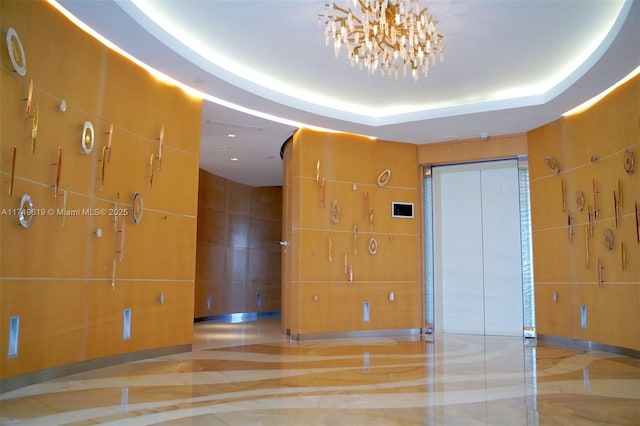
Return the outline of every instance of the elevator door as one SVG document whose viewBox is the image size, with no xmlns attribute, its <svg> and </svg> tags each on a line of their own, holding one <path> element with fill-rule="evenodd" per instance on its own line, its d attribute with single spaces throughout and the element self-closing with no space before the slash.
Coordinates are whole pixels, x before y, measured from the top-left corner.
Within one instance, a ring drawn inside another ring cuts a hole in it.
<svg viewBox="0 0 640 426">
<path fill-rule="evenodd" d="M 522 277 L 519 194 L 517 161 L 504 161 L 437 167 L 433 168 L 435 281 L 436 315 L 436 330 L 446 333 L 500 335 L 522 335 L 523 329 Z"/>
</svg>

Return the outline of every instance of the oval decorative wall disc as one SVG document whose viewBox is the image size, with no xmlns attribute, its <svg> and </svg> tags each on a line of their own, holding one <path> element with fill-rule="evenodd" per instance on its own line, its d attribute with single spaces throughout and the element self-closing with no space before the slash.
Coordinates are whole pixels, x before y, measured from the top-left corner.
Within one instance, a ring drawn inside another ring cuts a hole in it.
<svg viewBox="0 0 640 426">
<path fill-rule="evenodd" d="M 7 32 L 6 37 L 7 47 L 11 62 L 14 69 L 20 76 L 25 76 L 26 72 L 26 60 L 24 50 L 22 44 L 18 35 L 14 28 L 10 27 Z"/>
</svg>

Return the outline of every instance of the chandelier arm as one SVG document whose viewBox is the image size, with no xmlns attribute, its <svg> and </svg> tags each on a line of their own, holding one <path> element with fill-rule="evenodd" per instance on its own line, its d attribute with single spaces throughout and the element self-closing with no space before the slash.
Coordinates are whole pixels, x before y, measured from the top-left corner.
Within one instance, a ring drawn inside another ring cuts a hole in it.
<svg viewBox="0 0 640 426">
<path fill-rule="evenodd" d="M 352 13 L 352 19 L 359 24 L 363 26 L 363 23 L 359 17 Z M 345 20 L 347 19 L 345 18 L 344 18 Z"/>
<path fill-rule="evenodd" d="M 361 25 L 363 25 L 362 21 L 350 9 L 346 10 L 347 9 L 342 8 L 334 3 L 334 9 L 346 15 L 351 14 L 353 20 Z M 327 15 L 319 15 L 319 16 L 327 18 L 331 20 L 339 21 L 342 25 L 346 22 L 347 16 Z M 329 22 L 325 21 L 325 25 Z"/>
<path fill-rule="evenodd" d="M 339 6 L 334 4 L 334 9 L 344 14 L 344 15 L 348 15 L 350 12 L 352 16 L 352 19 L 361 24 L 362 24 L 362 22 L 356 14 L 349 8 L 348 10 L 343 8 Z M 340 19 L 338 20 L 345 21 L 347 16 L 343 17 L 337 17 L 336 15 L 335 19 Z M 361 0 L 359 0 L 359 2 L 364 11 L 365 7 Z"/>
<path fill-rule="evenodd" d="M 366 6 L 363 0 L 358 0 L 358 4 L 360 5 L 362 11 L 364 12 L 365 10 L 371 12 L 372 12 L 372 9 L 370 7 Z"/>
<path fill-rule="evenodd" d="M 333 20 L 337 20 L 339 21 L 347 19 L 345 18 L 340 16 L 334 15 L 329 15 L 319 14 L 318 16 L 322 18 L 328 18 L 325 20 L 325 24 L 332 21 Z"/>
<path fill-rule="evenodd" d="M 334 9 L 340 12 L 345 14 L 346 16 L 349 13 L 350 9 L 348 10 L 346 10 L 342 8 L 334 3 L 333 8 Z"/>
</svg>

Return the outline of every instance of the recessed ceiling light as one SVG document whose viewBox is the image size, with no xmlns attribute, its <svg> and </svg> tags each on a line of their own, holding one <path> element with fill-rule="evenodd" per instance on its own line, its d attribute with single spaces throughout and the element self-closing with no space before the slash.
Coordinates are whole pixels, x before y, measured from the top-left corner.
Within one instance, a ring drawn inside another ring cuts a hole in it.
<svg viewBox="0 0 640 426">
<path fill-rule="evenodd" d="M 235 134 L 231 134 L 231 133 L 227 135 L 229 138 L 235 138 L 236 136 Z"/>
<path fill-rule="evenodd" d="M 230 160 L 233 161 L 238 161 L 238 157 L 231 157 Z"/>
</svg>

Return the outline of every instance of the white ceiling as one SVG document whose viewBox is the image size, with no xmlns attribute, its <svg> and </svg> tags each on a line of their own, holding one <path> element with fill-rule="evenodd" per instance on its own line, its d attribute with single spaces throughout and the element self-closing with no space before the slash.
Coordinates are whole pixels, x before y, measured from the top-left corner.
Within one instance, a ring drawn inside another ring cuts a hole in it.
<svg viewBox="0 0 640 426">
<path fill-rule="evenodd" d="M 430 0 L 420 0 L 439 23 L 438 29 L 444 36 L 444 62 L 431 67 L 428 78 L 395 78 L 351 68 L 345 54 L 335 60 L 332 47 L 324 46 L 324 30 L 318 24 L 318 15 L 324 12 L 324 0 L 134 0 L 96 0 L 92 1 L 60 0 L 61 5 L 100 34 L 136 58 L 180 82 L 204 93 L 201 156 L 201 167 L 217 175 L 252 186 L 280 185 L 282 181 L 281 145 L 297 127 L 304 125 L 362 134 L 383 139 L 417 144 L 477 137 L 485 132 L 491 136 L 525 132 L 560 117 L 563 113 L 604 90 L 640 66 L 640 1 L 615 0 Z M 336 0 L 336 4 L 350 4 L 351 0 Z"/>
</svg>

